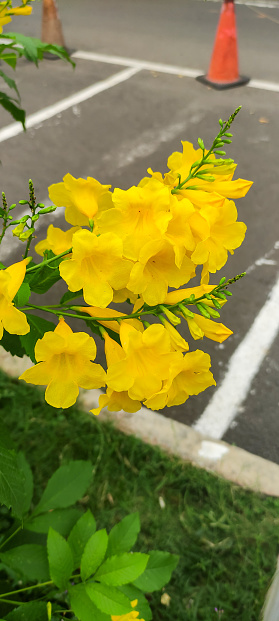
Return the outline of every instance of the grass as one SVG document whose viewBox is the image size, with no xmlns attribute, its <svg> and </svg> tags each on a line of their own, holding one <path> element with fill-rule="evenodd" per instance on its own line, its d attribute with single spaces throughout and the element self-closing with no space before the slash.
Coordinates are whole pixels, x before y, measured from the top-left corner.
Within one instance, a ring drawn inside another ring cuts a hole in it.
<svg viewBox="0 0 279 621">
<path fill-rule="evenodd" d="M 171 598 L 169 608 L 160 603 L 161 593 L 154 593 L 150 599 L 154 621 L 213 621 L 219 618 L 223 621 L 258 621 L 263 600 L 276 564 L 279 534 L 279 499 L 250 493 L 211 474 L 188 465 L 132 437 L 128 437 L 113 429 L 112 425 L 102 423 L 74 407 L 66 411 L 56 410 L 46 404 L 40 391 L 10 378 L 0 373 L 0 400 L 1 414 L 18 448 L 23 450 L 32 468 L 36 484 L 34 497 L 38 500 L 48 478 L 61 463 L 70 459 L 90 459 L 95 467 L 92 485 L 84 501 L 94 514 L 99 527 L 110 527 L 128 513 L 136 510 L 140 513 L 142 528 L 138 546 L 141 551 L 160 549 L 181 555 L 180 561 L 171 581 L 165 589 Z M 163 498 L 165 507 L 161 508 Z"/>
</svg>

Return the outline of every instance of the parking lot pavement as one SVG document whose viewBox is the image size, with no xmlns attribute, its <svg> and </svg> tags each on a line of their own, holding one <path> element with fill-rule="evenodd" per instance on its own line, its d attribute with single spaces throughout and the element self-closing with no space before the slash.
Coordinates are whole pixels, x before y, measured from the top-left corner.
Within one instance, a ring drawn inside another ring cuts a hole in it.
<svg viewBox="0 0 279 621">
<path fill-rule="evenodd" d="M 167 3 L 160 0 L 161 13 L 156 23 L 153 3 L 149 3 L 149 21 L 145 21 L 137 3 L 132 11 L 129 0 L 121 0 L 115 14 L 110 0 L 94 3 L 94 16 L 91 1 L 79 0 L 79 11 L 71 0 L 60 0 L 59 7 L 68 46 L 77 48 L 75 71 L 61 61 L 44 61 L 38 70 L 23 60 L 19 64 L 17 83 L 30 119 L 27 134 L 16 131 L 6 112 L 0 111 L 1 191 L 5 191 L 10 203 L 26 197 L 29 177 L 33 178 L 38 200 L 46 200 L 48 185 L 61 181 L 67 171 L 76 177 L 92 176 L 115 187 L 127 188 L 136 183 L 146 174 L 147 166 L 164 173 L 169 153 L 180 149 L 180 140 L 195 142 L 200 135 L 208 148 L 218 130 L 218 118 L 226 119 L 239 104 L 242 110 L 233 126 L 234 140 L 227 153 L 238 162 L 237 176 L 255 181 L 246 198 L 238 201 L 239 219 L 246 222 L 248 229 L 244 244 L 230 259 L 219 275 L 230 277 L 247 270 L 247 276 L 234 286 L 232 300 L 222 309 L 221 322 L 233 329 L 234 335 L 222 345 L 205 341 L 195 344 L 210 353 L 217 386 L 187 401 L 185 405 L 168 409 L 162 414 L 187 425 L 192 425 L 213 438 L 224 439 L 269 460 L 279 463 L 278 430 L 279 391 L 278 372 L 278 258 L 279 248 L 278 175 L 278 109 L 279 87 L 278 64 L 275 60 L 274 32 L 278 33 L 279 11 L 274 8 L 261 10 L 271 19 L 254 17 L 248 6 L 237 7 L 241 38 L 246 35 L 244 49 L 242 44 L 242 69 L 261 84 L 218 92 L 202 85 L 189 75 L 202 66 L 202 56 L 212 44 L 208 31 L 217 21 L 220 6 L 214 3 L 172 2 L 178 12 L 169 9 Z M 217 390 L 225 423 L 214 432 L 214 399 Z M 10 238 L 4 249 L 8 263 L 18 259 L 20 254 Z M 40 16 L 35 10 L 33 33 L 38 35 Z M 63 216 L 58 213 L 54 221 L 63 227 Z M 186 9 L 185 30 L 181 28 L 181 17 Z M 45 235 L 46 225 L 39 230 L 38 238 Z M 87 60 L 77 51 L 90 52 Z M 28 31 L 31 22 L 24 20 L 24 29 Z M 207 427 L 202 426 L 207 412 Z M 185 325 L 181 332 L 188 338 Z M 267 298 L 272 292 L 270 305 Z M 148 8 L 144 0 L 141 7 Z"/>
</svg>

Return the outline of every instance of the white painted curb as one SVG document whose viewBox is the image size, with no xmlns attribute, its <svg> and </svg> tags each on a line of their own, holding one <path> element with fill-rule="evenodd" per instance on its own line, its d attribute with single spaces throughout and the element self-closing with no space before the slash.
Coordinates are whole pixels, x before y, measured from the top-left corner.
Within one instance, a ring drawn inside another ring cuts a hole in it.
<svg viewBox="0 0 279 621">
<path fill-rule="evenodd" d="M 160 414 L 143 407 L 140 411 L 134 414 L 129 414 L 122 411 L 118 413 L 110 413 L 105 410 L 98 416 L 99 420 L 112 422 L 117 429 L 128 435 L 132 435 L 151 445 L 159 447 L 166 452 L 194 465 L 205 469 L 243 487 L 269 495 L 279 497 L 279 465 L 252 454 L 235 446 L 203 436 L 199 432 L 188 426 L 168 418 Z M 32 364 L 28 357 L 20 358 L 12 356 L 0 347 L 0 367 L 9 375 L 18 376 Z M 98 405 L 100 390 L 82 391 L 78 405 L 83 409 L 89 411 Z"/>
</svg>

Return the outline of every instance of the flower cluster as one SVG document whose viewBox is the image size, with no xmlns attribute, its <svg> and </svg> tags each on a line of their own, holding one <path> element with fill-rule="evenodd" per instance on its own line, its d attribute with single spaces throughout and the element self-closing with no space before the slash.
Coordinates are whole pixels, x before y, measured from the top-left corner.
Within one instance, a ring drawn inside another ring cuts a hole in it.
<svg viewBox="0 0 279 621">
<path fill-rule="evenodd" d="M 197 151 L 189 142 L 182 142 L 182 152 L 175 152 L 168 159 L 168 171 L 165 175 L 148 169 L 149 176 L 127 190 L 111 189 L 111 185 L 103 185 L 93 178 L 76 179 L 68 173 L 61 182 L 49 186 L 49 197 L 56 207 L 65 207 L 65 220 L 72 227 L 65 231 L 50 225 L 45 239 L 36 244 L 35 249 L 43 258 L 42 265 L 51 272 L 49 278 L 61 279 L 66 283 L 68 290 L 62 304 L 55 307 L 40 307 L 60 318 L 58 325 L 38 339 L 34 349 L 35 366 L 23 373 L 20 379 L 37 384 L 47 384 L 45 399 L 55 407 L 68 407 L 76 401 L 80 387 L 86 389 L 106 387 L 106 393 L 100 396 L 99 407 L 92 411 L 97 415 L 104 406 L 111 411 L 136 412 L 143 405 L 154 410 L 184 403 L 188 398 L 215 384 L 210 368 L 210 357 L 199 349 L 189 352 L 189 345 L 176 328 L 184 317 L 193 340 L 205 337 L 218 342 L 224 341 L 232 332 L 221 323 L 215 321 L 226 298 L 228 282 L 220 281 L 219 285 L 209 284 L 209 277 L 224 266 L 230 253 L 240 246 L 245 236 L 246 225 L 237 221 L 237 211 L 233 199 L 245 196 L 251 185 L 249 181 L 233 178 L 236 166 L 232 160 L 217 158 L 217 149 L 227 141 L 229 123 L 220 122 L 221 129 L 210 151 L 206 151 L 201 139 Z M 1 322 L 9 333 L 26 334 L 29 327 L 22 318 L 24 314 L 13 307 L 13 297 L 24 279 L 25 258 L 21 265 L 22 279 L 11 266 L 2 272 L 3 292 L 1 299 Z M 73 333 L 65 321 L 64 316 L 83 318 L 104 340 L 107 370 L 95 364 L 96 348 L 93 338 L 83 332 Z M 27 241 L 29 251 L 37 216 L 33 205 L 30 226 L 22 217 L 14 233 Z M 133 306 L 131 314 L 125 314 L 108 307 L 112 304 L 125 302 Z M 32 264 L 25 272 L 31 288 L 40 265 Z M 82 295 L 86 305 L 72 306 L 68 301 Z M 200 277 L 200 286 L 185 287 L 193 277 Z M 152 326 L 144 319 L 155 316 Z M 26 305 L 25 312 L 36 308 Z M 41 209 L 39 215 L 49 210 Z"/>
</svg>

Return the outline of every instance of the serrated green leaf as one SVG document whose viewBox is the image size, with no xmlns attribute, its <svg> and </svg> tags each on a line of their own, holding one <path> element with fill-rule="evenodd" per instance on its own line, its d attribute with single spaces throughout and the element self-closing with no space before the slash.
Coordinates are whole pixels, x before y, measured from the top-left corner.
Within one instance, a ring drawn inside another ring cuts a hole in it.
<svg viewBox="0 0 279 621">
<path fill-rule="evenodd" d="M 138 534 L 140 530 L 140 521 L 138 511 L 127 516 L 112 528 L 109 534 L 108 546 L 106 556 L 108 557 L 130 551 L 137 539 Z"/>
<path fill-rule="evenodd" d="M 40 501 L 32 514 L 35 515 L 51 510 L 51 509 L 64 508 L 72 505 L 76 502 L 83 496 L 89 485 L 92 478 L 92 465 L 89 461 L 73 461 L 66 465 L 60 467 L 52 476 L 48 482 L 46 489 L 44 491 Z"/>
<path fill-rule="evenodd" d="M 171 577 L 173 571 L 177 565 L 179 559 L 178 555 L 174 555 L 167 552 L 157 551 L 152 551 L 144 573 L 134 581 L 134 585 L 145 592 L 150 592 L 161 589 L 164 585 L 168 583 Z"/>
<path fill-rule="evenodd" d="M 125 553 L 121 555 L 116 555 L 106 560 L 99 568 L 94 577 L 94 578 L 105 584 L 115 586 L 121 586 L 132 582 L 142 574 L 146 567 L 149 557 L 147 554 L 137 553 Z"/>
<path fill-rule="evenodd" d="M 68 542 L 71 548 L 73 556 L 74 562 L 74 569 L 80 567 L 81 558 L 86 544 L 90 538 L 96 531 L 96 520 L 89 509 L 85 514 L 82 515 L 73 528 L 68 538 Z"/>
<path fill-rule="evenodd" d="M 46 602 L 31 602 L 30 603 L 26 603 L 13 610 L 13 611 L 6 615 L 6 621 L 48 621 Z"/>
<path fill-rule="evenodd" d="M 16 306 L 25 306 L 29 299 L 31 294 L 30 286 L 27 282 L 23 282 L 20 287 L 14 299 L 14 302 Z"/>
<path fill-rule="evenodd" d="M 68 542 L 57 532 L 51 528 L 50 528 L 48 533 L 47 544 L 48 557 L 50 574 L 51 578 L 56 586 L 61 589 L 65 589 L 72 574 L 73 570 L 73 556 Z"/>
<path fill-rule="evenodd" d="M 131 611 L 131 607 L 130 600 L 117 588 L 93 582 L 85 585 L 87 594 L 96 606 L 100 610 L 106 614 L 111 615 L 119 615 L 126 614 Z"/>
<path fill-rule="evenodd" d="M 20 95 L 17 87 L 15 81 L 8 76 L 1 70 L 0 71 L 0 77 L 2 77 L 8 86 L 16 91 L 19 101 L 20 99 Z"/>
<path fill-rule="evenodd" d="M 92 601 L 87 594 L 85 585 L 80 584 L 75 586 L 70 586 L 69 591 L 70 602 L 71 608 L 80 621 L 111 621 L 111 617 L 104 613 L 99 610 Z"/>
<path fill-rule="evenodd" d="M 5 552 L 0 552 L 0 558 L 2 562 L 22 577 L 28 580 L 35 581 L 45 581 L 49 580 L 49 572 L 46 549 L 45 546 L 34 544 L 25 544 L 11 549 Z"/>
<path fill-rule="evenodd" d="M 24 454 L 20 451 L 17 455 L 17 462 L 19 469 L 24 475 L 24 503 L 22 509 L 23 514 L 25 514 L 29 511 L 33 495 L 33 478 L 32 471 L 26 459 Z"/>
<path fill-rule="evenodd" d="M 90 538 L 85 546 L 84 552 L 82 554 L 80 570 L 81 570 L 81 577 L 84 582 L 87 578 L 95 572 L 102 562 L 105 556 L 106 551 L 108 542 L 108 536 L 106 530 L 102 529 L 94 533 Z"/>
<path fill-rule="evenodd" d="M 26 314 L 27 321 L 30 327 L 29 333 L 20 336 L 21 343 L 24 348 L 26 353 L 35 364 L 36 362 L 35 354 L 34 352 L 35 346 L 38 340 L 42 338 L 46 332 L 53 331 L 57 327 L 54 323 L 47 320 L 38 316 L 27 313 Z"/>
<path fill-rule="evenodd" d="M 14 514 L 20 518 L 22 517 L 25 503 L 24 482 L 24 476 L 18 466 L 17 455 L 14 450 L 7 449 L 0 445 L 0 504 L 3 504 L 9 508 L 12 508 Z"/>
<path fill-rule="evenodd" d="M 5 62 L 14 69 L 16 68 L 17 61 L 18 57 L 16 53 L 12 52 L 6 52 L 0 54 L 0 60 L 2 60 Z"/>
<path fill-rule="evenodd" d="M 15 120 L 21 123 L 24 129 L 25 129 L 25 111 L 18 106 L 11 97 L 0 91 L 0 105 L 10 113 Z"/>
<path fill-rule="evenodd" d="M 29 530 L 33 532 L 42 533 L 48 533 L 49 528 L 52 527 L 56 531 L 63 536 L 67 536 L 75 524 L 78 519 L 80 518 L 81 512 L 79 509 L 71 508 L 65 509 L 59 509 L 53 510 L 43 514 L 41 514 L 25 523 L 25 529 Z"/>
<path fill-rule="evenodd" d="M 130 601 L 138 600 L 134 610 L 139 613 L 138 618 L 140 619 L 144 619 L 144 621 L 151 621 L 153 616 L 149 605 L 143 592 L 133 585 L 124 585 L 118 588 L 128 597 Z"/>
</svg>

